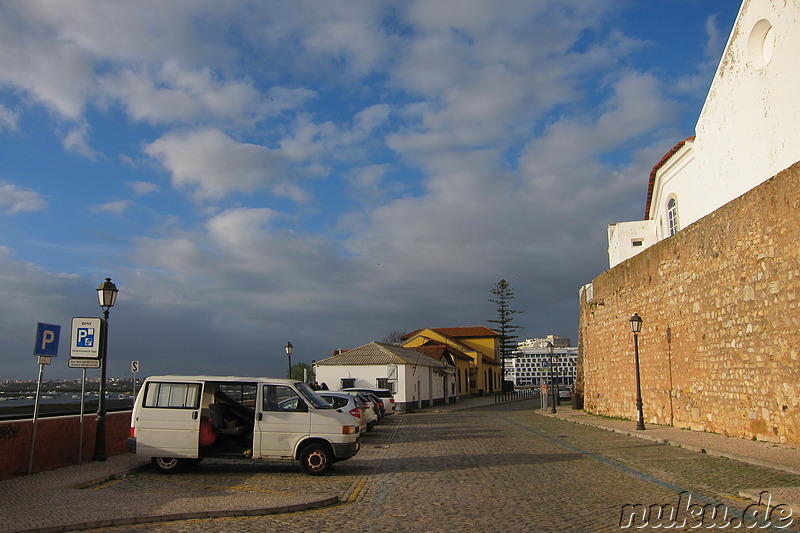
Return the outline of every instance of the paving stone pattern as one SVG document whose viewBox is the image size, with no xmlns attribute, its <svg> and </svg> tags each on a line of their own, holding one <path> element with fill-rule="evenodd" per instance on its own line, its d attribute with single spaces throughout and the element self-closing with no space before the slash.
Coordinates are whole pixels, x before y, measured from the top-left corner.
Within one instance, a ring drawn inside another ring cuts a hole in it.
<svg viewBox="0 0 800 533">
<path fill-rule="evenodd" d="M 204 462 L 195 470 L 174 476 L 140 473 L 90 489 L 111 501 L 126 493 L 134 500 L 141 499 L 161 509 L 177 508 L 192 498 L 209 498 L 209 503 L 250 504 L 279 492 L 282 497 L 339 495 L 340 503 L 323 508 L 274 515 L 186 520 L 106 528 L 101 531 L 134 532 L 279 532 L 478 531 L 484 532 L 535 531 L 618 531 L 623 504 L 661 505 L 678 503 L 680 492 L 690 490 L 695 502 L 721 504 L 735 515 L 753 502 L 736 496 L 741 488 L 757 486 L 800 486 L 800 476 L 691 451 L 534 414 L 528 401 L 463 411 L 414 413 L 393 416 L 364 437 L 362 451 L 354 458 L 335 465 L 333 475 L 317 478 L 301 475 L 296 465 Z M 796 523 L 783 531 L 797 531 Z"/>
</svg>

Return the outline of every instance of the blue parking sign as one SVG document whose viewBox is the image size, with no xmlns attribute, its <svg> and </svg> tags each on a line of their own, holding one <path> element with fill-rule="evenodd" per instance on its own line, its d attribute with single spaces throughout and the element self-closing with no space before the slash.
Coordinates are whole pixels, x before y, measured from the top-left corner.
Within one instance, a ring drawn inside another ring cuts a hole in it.
<svg viewBox="0 0 800 533">
<path fill-rule="evenodd" d="M 95 346 L 96 330 L 95 328 L 77 328 L 77 337 L 76 346 L 83 348 L 91 348 Z"/>
<path fill-rule="evenodd" d="M 70 356 L 73 358 L 99 358 L 100 354 L 99 350 L 101 342 L 101 335 L 103 334 L 101 318 L 90 318 L 74 317 L 72 323 L 72 329 L 70 347 Z"/>
<path fill-rule="evenodd" d="M 61 325 L 41 323 L 37 323 L 37 327 L 34 351 L 34 356 L 42 356 L 53 357 L 57 356 Z"/>
</svg>

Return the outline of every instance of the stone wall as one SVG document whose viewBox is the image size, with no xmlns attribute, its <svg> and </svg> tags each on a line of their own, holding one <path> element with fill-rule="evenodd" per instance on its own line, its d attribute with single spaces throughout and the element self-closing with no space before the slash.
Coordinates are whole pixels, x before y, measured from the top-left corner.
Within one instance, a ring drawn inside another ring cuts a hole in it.
<svg viewBox="0 0 800 533">
<path fill-rule="evenodd" d="M 579 375 L 587 412 L 636 420 L 633 339 L 628 319 L 637 311 L 644 321 L 639 343 L 644 421 L 747 438 L 800 445 L 800 311 L 800 162 L 671 237 L 600 275 L 593 281 L 591 302 L 581 295 Z"/>
</svg>

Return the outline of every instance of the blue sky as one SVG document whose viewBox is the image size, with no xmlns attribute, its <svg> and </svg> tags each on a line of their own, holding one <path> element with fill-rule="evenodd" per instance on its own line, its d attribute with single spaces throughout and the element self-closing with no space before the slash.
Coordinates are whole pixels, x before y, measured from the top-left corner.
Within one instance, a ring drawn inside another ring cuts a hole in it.
<svg viewBox="0 0 800 533">
<path fill-rule="evenodd" d="M 606 224 L 642 218 L 649 169 L 678 141 L 691 134 L 738 10 L 737 2 L 583 0 L 350 2 L 25 1 L 0 3 L 0 371 L 0 379 L 35 379 L 38 367 L 32 353 L 37 321 L 63 325 L 60 354 L 44 377 L 80 377 L 80 371 L 67 368 L 71 317 L 100 315 L 94 288 L 107 276 L 121 289 L 110 319 L 109 374 L 127 375 L 131 360 L 140 360 L 142 374 L 177 373 L 281 375 L 285 368 L 284 343 L 293 341 L 295 362 L 325 358 L 335 349 L 356 347 L 398 330 L 487 324 L 496 315 L 489 290 L 503 277 L 512 284 L 522 339 L 556 334 L 577 339 L 578 289 L 607 268 Z"/>
</svg>

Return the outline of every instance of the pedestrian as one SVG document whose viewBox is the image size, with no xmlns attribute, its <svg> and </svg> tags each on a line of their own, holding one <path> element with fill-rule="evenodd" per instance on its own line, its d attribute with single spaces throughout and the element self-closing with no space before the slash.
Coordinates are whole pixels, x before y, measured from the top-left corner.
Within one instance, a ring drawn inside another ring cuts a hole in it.
<svg viewBox="0 0 800 533">
<path fill-rule="evenodd" d="M 325 382 L 322 382 L 321 386 L 320 384 L 320 389 L 323 390 L 330 390 Z"/>
</svg>

